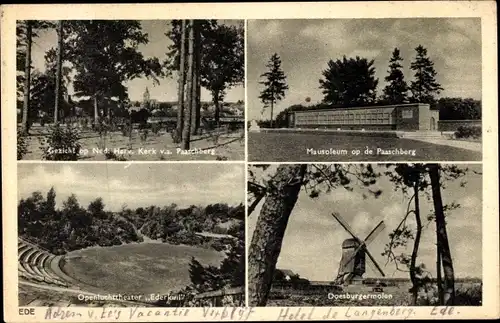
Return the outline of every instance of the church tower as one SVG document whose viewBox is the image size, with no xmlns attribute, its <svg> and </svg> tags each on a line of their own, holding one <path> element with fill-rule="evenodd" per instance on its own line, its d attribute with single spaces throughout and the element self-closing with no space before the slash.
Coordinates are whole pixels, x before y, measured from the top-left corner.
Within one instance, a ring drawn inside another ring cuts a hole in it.
<svg viewBox="0 0 500 323">
<path fill-rule="evenodd" d="M 145 92 L 143 94 L 143 98 L 142 107 L 146 109 L 148 109 L 150 105 L 150 95 L 148 87 L 146 87 Z"/>
</svg>

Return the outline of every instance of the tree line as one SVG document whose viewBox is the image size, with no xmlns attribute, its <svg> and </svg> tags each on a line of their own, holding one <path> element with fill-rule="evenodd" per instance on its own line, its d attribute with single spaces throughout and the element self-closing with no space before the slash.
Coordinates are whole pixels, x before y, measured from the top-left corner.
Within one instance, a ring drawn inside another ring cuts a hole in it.
<svg viewBox="0 0 500 323">
<path fill-rule="evenodd" d="M 301 191 L 305 192 L 309 197 L 314 199 L 325 193 L 335 194 L 336 190 L 343 189 L 348 191 L 361 190 L 363 198 L 378 198 L 383 192 L 374 186 L 382 176 L 389 179 L 395 190 L 400 191 L 407 197 L 408 203 L 405 214 L 401 214 L 400 223 L 389 235 L 389 240 L 383 253 L 388 262 L 393 262 L 399 270 L 407 272 L 412 283 L 411 293 L 413 306 L 417 304 L 418 292 L 434 279 L 437 281 L 439 305 L 453 305 L 455 301 L 455 277 L 450 242 L 448 238 L 447 219 L 460 205 L 454 202 L 444 202 L 442 192 L 450 181 L 460 180 L 460 186 L 466 185 L 463 177 L 467 174 L 481 174 L 455 165 L 421 164 L 386 164 L 385 169 L 375 168 L 370 164 L 360 165 L 314 165 L 298 164 L 296 165 L 280 165 L 274 174 L 262 184 L 257 183 L 256 170 L 260 168 L 266 170 L 270 165 L 255 165 L 249 169 L 249 181 L 255 185 L 249 185 L 249 197 L 255 201 L 264 200 L 255 228 L 249 249 L 248 264 L 248 281 L 250 302 L 251 306 L 266 306 L 287 225 Z M 418 261 L 419 249 L 423 230 L 433 228 L 435 233 L 433 242 L 436 246 L 436 272 L 433 274 L 426 270 L 426 265 Z M 433 211 L 430 215 L 421 214 L 420 205 L 422 197 L 432 201 Z M 249 214 L 255 209 L 255 203 L 250 203 Z M 407 245 L 412 250 L 410 254 L 405 253 Z"/>
<path fill-rule="evenodd" d="M 267 71 L 260 76 L 264 79 L 258 83 L 264 86 L 259 98 L 264 105 L 264 109 L 270 108 L 271 115 L 270 126 L 287 127 L 287 112 L 299 110 L 337 108 L 368 105 L 385 105 L 411 103 L 426 103 L 440 110 L 440 120 L 449 120 L 481 119 L 481 102 L 470 98 L 437 98 L 443 89 L 441 85 L 437 80 L 437 72 L 434 67 L 434 63 L 429 56 L 426 48 L 420 45 L 415 48 L 416 55 L 409 68 L 414 72 L 413 79 L 409 84 L 406 80 L 403 71 L 403 59 L 399 48 L 394 48 L 389 63 L 387 75 L 384 79 L 386 83 L 381 95 L 377 96 L 377 88 L 379 84 L 379 79 L 375 77 L 374 60 L 358 57 L 349 57 L 344 56 L 340 59 L 327 61 L 327 70 L 322 71 L 322 77 L 319 82 L 323 95 L 322 102 L 313 106 L 306 107 L 300 104 L 294 105 L 281 112 L 273 120 L 273 108 L 276 103 L 284 98 L 288 87 L 285 74 L 281 66 L 281 59 L 277 53 L 272 55 L 267 65 Z"/>
<path fill-rule="evenodd" d="M 226 234 L 237 238 L 244 215 L 244 205 L 231 206 L 221 203 L 204 206 L 191 206 L 187 208 L 180 208 L 174 204 L 161 208 L 156 206 L 140 207 L 133 210 L 124 206 L 119 212 L 106 211 L 102 198 L 95 198 L 86 208 L 80 205 L 76 196 L 72 194 L 62 203 L 62 207 L 56 208 L 56 192 L 52 187 L 44 197 L 41 192 L 35 191 L 27 198 L 20 200 L 18 204 L 18 234 L 22 237 L 26 237 L 55 254 L 63 254 L 67 252 L 93 246 L 106 246 L 119 245 L 134 242 L 142 242 L 147 238 L 173 244 L 181 244 L 201 246 L 221 251 L 226 249 L 229 244 L 233 243 L 232 238 L 220 239 L 213 239 L 196 235 L 197 232 L 206 232 Z"/>
<path fill-rule="evenodd" d="M 216 20 L 172 20 L 165 29 L 165 43 L 169 38 L 172 44 L 166 49 L 166 58 L 162 62 L 158 57 L 146 58 L 139 49 L 139 45 L 146 45 L 149 41 L 148 34 L 143 32 L 140 21 L 129 20 L 98 20 L 48 21 L 27 20 L 18 22 L 16 27 L 17 45 L 17 82 L 18 96 L 23 96 L 22 119 L 22 133 L 27 135 L 32 121 L 39 110 L 46 111 L 53 115 L 56 125 L 60 120 L 63 110 L 68 114 L 74 113 L 63 98 L 67 93 L 68 82 L 73 82 L 74 94 L 78 98 L 89 97 L 93 107 L 94 125 L 99 123 L 99 109 L 107 107 L 110 100 L 116 99 L 124 105 L 130 102 L 127 88 L 123 85 L 127 81 L 144 77 L 151 79 L 158 85 L 161 77 L 179 77 L 177 140 L 187 138 L 183 145 L 189 145 L 189 135 L 196 133 L 200 123 L 200 88 L 203 87 L 210 91 L 215 107 L 215 118 L 218 119 L 220 112 L 220 104 L 229 88 L 243 82 L 244 54 L 243 27 L 221 24 Z M 55 29 L 57 33 L 57 46 L 48 50 L 45 55 L 46 71 L 42 73 L 36 71 L 32 75 L 32 46 L 41 33 L 50 29 Z M 106 118 L 111 114 L 110 108 L 106 108 Z"/>
</svg>

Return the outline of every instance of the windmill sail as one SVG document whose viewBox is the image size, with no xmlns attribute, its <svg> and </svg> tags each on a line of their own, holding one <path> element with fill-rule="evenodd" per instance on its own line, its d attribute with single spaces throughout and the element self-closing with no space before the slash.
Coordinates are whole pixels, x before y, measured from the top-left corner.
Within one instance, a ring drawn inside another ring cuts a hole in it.
<svg viewBox="0 0 500 323">
<path fill-rule="evenodd" d="M 352 228 L 337 214 L 333 213 L 333 216 L 340 224 L 352 237 L 343 241 L 342 247 L 342 255 L 336 280 L 334 280 L 338 283 L 350 284 L 353 280 L 362 280 L 362 277 L 365 272 L 366 260 L 366 255 L 368 255 L 370 261 L 376 268 L 382 276 L 386 276 L 371 254 L 367 249 L 367 245 L 371 243 L 374 239 L 385 227 L 384 221 L 379 222 L 371 232 L 367 236 L 364 240 L 359 239 L 353 232 Z"/>
</svg>

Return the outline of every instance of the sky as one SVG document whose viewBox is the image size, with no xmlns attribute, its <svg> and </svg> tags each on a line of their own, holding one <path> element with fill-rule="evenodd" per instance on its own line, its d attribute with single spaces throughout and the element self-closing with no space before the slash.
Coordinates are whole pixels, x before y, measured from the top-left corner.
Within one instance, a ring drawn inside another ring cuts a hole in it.
<svg viewBox="0 0 500 323">
<path fill-rule="evenodd" d="M 193 205 L 205 205 L 217 203 L 227 203 L 231 205 L 237 205 L 245 202 L 245 175 L 243 165 L 229 164 L 156 164 L 134 163 L 130 164 L 114 163 L 83 163 L 78 164 L 70 163 L 55 163 L 33 164 L 18 164 L 18 200 L 28 197 L 35 191 L 39 191 L 45 196 L 52 186 L 55 190 L 57 207 L 61 207 L 63 202 L 73 193 L 77 196 L 80 205 L 87 207 L 89 203 L 97 198 L 102 197 L 105 204 L 105 209 L 111 211 L 119 211 L 124 203 L 130 208 L 145 207 L 154 205 L 162 207 L 174 203 L 182 207 Z"/>
<path fill-rule="evenodd" d="M 390 241 L 388 234 L 397 227 L 407 209 L 408 199 L 403 197 L 402 193 L 394 191 L 393 186 L 385 177 L 376 182 L 382 193 L 378 199 L 372 198 L 362 199 L 362 190 L 358 185 L 352 193 L 342 188 L 333 190 L 330 194 L 324 194 L 316 200 L 312 199 L 302 190 L 289 219 L 277 265 L 278 269 L 288 269 L 310 280 L 319 281 L 332 281 L 336 277 L 341 256 L 341 245 L 343 240 L 351 237 L 330 214 L 336 211 L 360 238 L 364 239 L 377 224 L 383 220 L 386 226 L 368 246 L 368 250 L 379 264 L 387 277 L 409 277 L 407 273 L 398 272 L 392 263 L 386 264 L 386 257 L 382 256 L 384 245 Z M 467 183 L 464 188 L 460 186 L 460 181 L 446 183 L 446 189 L 442 190 L 443 204 L 455 202 L 462 206 L 451 212 L 447 218 L 447 230 L 456 277 L 482 277 L 482 176 L 469 172 L 464 179 Z M 434 223 L 430 223 L 423 231 L 417 263 L 424 263 L 429 271 L 435 275 L 436 256 Z M 264 201 L 263 199 L 248 218 L 248 241 L 251 241 L 256 222 Z M 421 196 L 420 201 L 422 220 L 433 211 L 432 202 Z M 374 266 L 367 265 L 364 277 L 380 277 Z M 458 165 L 476 171 L 481 173 L 481 165 Z M 265 172 L 264 177 L 274 174 L 277 166 L 273 165 Z M 413 218 L 407 223 L 414 227 Z"/>
<path fill-rule="evenodd" d="M 289 88 L 284 99 L 275 106 L 274 115 L 294 104 L 304 104 L 307 97 L 311 98 L 311 104 L 319 102 L 324 98 L 318 84 L 329 60 L 341 59 L 345 55 L 349 57 L 360 56 L 374 61 L 376 76 L 379 80 L 379 95 L 385 85 L 384 78 L 387 74 L 389 60 L 395 47 L 400 48 L 403 61 L 405 79 L 410 82 L 413 74 L 409 67 L 415 56 L 414 49 L 420 44 L 428 49 L 428 55 L 434 63 L 438 81 L 444 89 L 440 96 L 481 99 L 481 27 L 479 18 L 405 18 L 401 19 L 365 19 L 249 20 L 247 27 L 247 65 L 248 119 L 270 119 L 270 111 L 262 112 L 263 105 L 258 98 L 263 85 L 258 84 L 260 77 L 266 70 L 265 66 L 274 52 L 281 57 L 283 70 L 287 78 Z"/>
<path fill-rule="evenodd" d="M 150 98 L 160 101 L 177 101 L 177 77 L 173 78 L 162 78 L 159 85 L 155 85 L 153 81 L 146 78 L 137 78 L 126 83 L 131 101 L 142 101 L 144 92 L 147 86 L 150 93 Z M 172 43 L 165 34 L 170 28 L 170 22 L 166 20 L 142 20 L 141 24 L 143 32 L 148 34 L 149 38 L 149 43 L 139 45 L 139 50 L 146 58 L 157 57 L 162 61 L 166 58 L 167 47 Z M 34 69 L 37 69 L 42 72 L 45 70 L 45 63 L 44 56 L 46 51 L 56 46 L 57 42 L 57 36 L 54 28 L 50 30 L 39 32 L 39 37 L 35 39 L 32 49 L 32 57 Z M 235 102 L 239 100 L 244 100 L 245 92 L 243 86 L 238 86 L 228 90 L 225 100 L 227 102 Z M 201 101 L 211 101 L 211 94 L 202 87 L 201 96 Z M 241 21 L 233 20 L 221 20 L 218 22 L 222 24 L 235 25 Z M 69 94 L 73 93 L 72 84 L 69 87 Z"/>
</svg>

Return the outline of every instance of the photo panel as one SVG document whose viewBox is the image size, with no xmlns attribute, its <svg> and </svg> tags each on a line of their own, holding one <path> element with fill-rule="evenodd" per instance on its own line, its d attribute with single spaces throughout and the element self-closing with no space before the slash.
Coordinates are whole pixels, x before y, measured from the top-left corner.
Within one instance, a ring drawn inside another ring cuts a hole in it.
<svg viewBox="0 0 500 323">
<path fill-rule="evenodd" d="M 441 161 L 482 161 L 482 61 L 481 18 L 388 18 L 364 19 L 269 19 L 247 20 L 248 90 L 248 156 L 250 162 L 258 162 Z"/>
<path fill-rule="evenodd" d="M 245 172 L 243 164 L 133 164 L 125 166 L 119 163 L 108 164 L 96 163 L 24 163 L 18 165 L 18 235 L 17 239 L 18 261 L 18 300 L 21 307 L 171 307 L 241 306 L 245 304 L 245 227 L 244 186 Z"/>
<path fill-rule="evenodd" d="M 244 121 L 244 20 L 16 20 L 17 74 L 17 160 L 114 161 L 245 160 Z"/>
<path fill-rule="evenodd" d="M 248 202 L 248 296 L 250 305 L 274 307 L 356 307 L 399 306 L 436 306 L 450 302 L 456 306 L 483 306 L 482 216 L 482 166 L 477 164 L 402 164 L 252 164 L 248 166 L 247 198 Z"/>
</svg>

